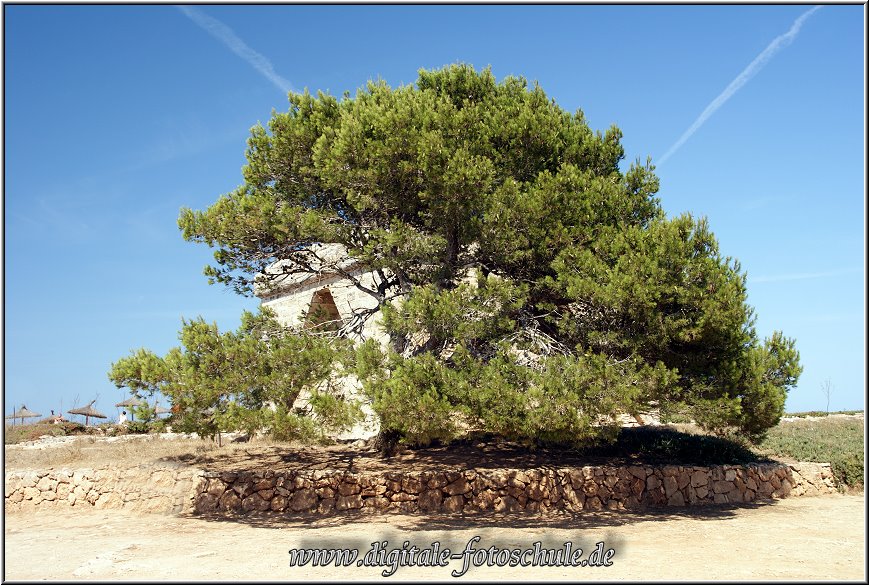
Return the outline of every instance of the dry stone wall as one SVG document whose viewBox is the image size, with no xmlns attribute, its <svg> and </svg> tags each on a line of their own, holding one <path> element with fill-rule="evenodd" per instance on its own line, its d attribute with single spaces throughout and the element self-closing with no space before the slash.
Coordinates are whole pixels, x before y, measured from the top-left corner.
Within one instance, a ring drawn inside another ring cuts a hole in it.
<svg viewBox="0 0 869 585">
<path fill-rule="evenodd" d="M 207 472 L 202 470 L 161 468 L 51 470 L 43 472 L 9 472 L 5 479 L 6 510 L 54 506 L 117 508 L 169 513 L 242 514 L 255 511 L 293 515 L 330 515 L 356 511 L 364 513 L 433 513 L 470 515 L 489 512 L 544 514 L 558 512 L 571 513 L 606 510 L 632 510 L 670 506 L 679 507 L 750 502 L 765 499 L 836 492 L 829 464 L 786 463 L 702 467 L 669 465 L 601 466 L 559 468 L 425 471 L 421 472 L 364 474 L 339 471 L 291 471 Z"/>
<path fill-rule="evenodd" d="M 188 468 L 180 468 L 141 466 L 133 468 L 110 467 L 97 469 L 54 469 L 39 471 L 6 472 L 4 489 L 6 510 L 11 511 L 33 507 L 46 508 L 54 506 L 73 506 L 77 508 L 118 509 L 160 513 L 179 513 L 192 510 L 204 471 Z"/>
<path fill-rule="evenodd" d="M 669 466 L 589 466 L 578 468 L 563 468 L 432 471 L 409 473 L 360 474 L 327 471 L 208 473 L 195 502 L 195 511 L 203 513 L 245 513 L 251 511 L 327 515 L 352 510 L 371 512 L 474 514 L 484 512 L 528 512 L 533 513 L 639 509 L 664 506 L 687 506 L 738 503 L 797 495 L 817 495 L 836 491 L 828 464 L 764 464 L 742 466 L 728 465 L 711 467 Z"/>
</svg>

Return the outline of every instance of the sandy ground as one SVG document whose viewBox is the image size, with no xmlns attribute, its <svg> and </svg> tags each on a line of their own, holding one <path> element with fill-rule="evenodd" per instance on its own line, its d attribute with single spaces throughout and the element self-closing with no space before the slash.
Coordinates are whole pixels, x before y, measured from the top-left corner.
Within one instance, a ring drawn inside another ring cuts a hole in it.
<svg viewBox="0 0 869 585">
<path fill-rule="evenodd" d="M 312 523 L 250 516 L 230 520 L 68 509 L 45 512 L 16 512 L 5 515 L 5 555 L 4 580 L 270 580 L 295 581 L 392 580 L 404 581 L 543 580 L 851 580 L 865 582 L 865 507 L 863 495 L 794 498 L 735 507 L 655 513 L 601 514 L 545 520 L 516 517 L 442 518 L 391 516 L 322 519 Z M 387 551 L 406 542 L 423 550 L 436 543 L 460 552 L 474 535 L 481 537 L 475 548 L 531 549 L 538 540 L 543 548 L 563 548 L 565 541 L 584 549 L 584 560 L 600 541 L 615 551 L 609 567 L 471 567 L 462 577 L 452 578 L 451 571 L 462 569 L 463 560 L 450 560 L 447 566 L 398 568 L 392 577 L 380 576 L 385 567 L 299 567 L 290 565 L 289 549 L 338 547 L 358 550 L 362 560 L 374 541 L 388 541 Z"/>
</svg>

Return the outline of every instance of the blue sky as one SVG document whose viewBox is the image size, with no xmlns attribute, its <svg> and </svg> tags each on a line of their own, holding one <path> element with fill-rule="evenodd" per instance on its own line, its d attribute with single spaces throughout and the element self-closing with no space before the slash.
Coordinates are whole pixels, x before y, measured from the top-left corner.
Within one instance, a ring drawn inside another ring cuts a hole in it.
<svg viewBox="0 0 869 585">
<path fill-rule="evenodd" d="M 181 317 L 201 316 L 225 329 L 237 327 L 242 309 L 255 309 L 258 303 L 206 282 L 202 272 L 213 250 L 183 241 L 175 223 L 182 205 L 200 210 L 240 184 L 245 141 L 251 126 L 288 106 L 283 88 L 354 92 L 369 79 L 381 77 L 393 86 L 415 82 L 418 68 L 433 68 L 459 61 L 534 80 L 567 111 L 582 108 L 593 128 L 603 130 L 615 123 L 623 130 L 627 162 L 651 156 L 659 165 L 661 201 L 670 216 L 685 212 L 707 216 L 725 254 L 738 258 L 749 275 L 749 301 L 756 309 L 761 337 L 779 328 L 796 339 L 805 371 L 785 406 L 790 411 L 826 408 L 821 383 L 832 382 L 831 410 L 865 408 L 865 228 L 864 5 L 826 5 L 794 25 L 811 5 L 651 6 L 455 6 L 203 5 L 186 12 L 170 5 L 5 6 L 4 405 L 6 414 L 22 403 L 42 414 L 91 402 L 113 418 L 125 393 L 106 379 L 110 364 L 140 346 L 163 353 L 176 344 Z M 679 146 L 679 139 L 741 74 L 744 82 Z"/>
</svg>

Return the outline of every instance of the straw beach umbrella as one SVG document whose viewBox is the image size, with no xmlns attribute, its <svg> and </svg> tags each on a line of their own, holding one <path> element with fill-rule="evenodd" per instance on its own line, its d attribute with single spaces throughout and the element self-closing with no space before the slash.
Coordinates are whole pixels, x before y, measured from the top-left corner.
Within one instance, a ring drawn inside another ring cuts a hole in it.
<svg viewBox="0 0 869 585">
<path fill-rule="evenodd" d="M 85 407 L 74 409 L 67 411 L 70 414 L 76 414 L 85 416 L 85 425 L 87 426 L 90 417 L 105 419 L 109 417 L 93 408 L 93 403 L 94 404 L 96 400 L 94 400 Z"/>
<path fill-rule="evenodd" d="M 5 417 L 8 419 L 12 419 L 13 425 L 14 427 L 14 420 L 21 417 L 23 425 L 24 418 L 38 417 L 42 415 L 29 410 L 26 406 L 22 404 L 22 407 L 17 411 L 13 412 L 13 414 Z"/>
<path fill-rule="evenodd" d="M 117 407 L 125 407 L 130 408 L 131 421 L 134 420 L 134 416 L 132 408 L 136 406 L 142 406 L 146 404 L 146 401 L 135 397 L 131 397 L 125 400 L 114 405 Z"/>
<path fill-rule="evenodd" d="M 155 415 L 166 414 L 171 414 L 173 410 L 160 406 L 161 405 L 155 403 L 155 405 L 154 409 Z"/>
</svg>

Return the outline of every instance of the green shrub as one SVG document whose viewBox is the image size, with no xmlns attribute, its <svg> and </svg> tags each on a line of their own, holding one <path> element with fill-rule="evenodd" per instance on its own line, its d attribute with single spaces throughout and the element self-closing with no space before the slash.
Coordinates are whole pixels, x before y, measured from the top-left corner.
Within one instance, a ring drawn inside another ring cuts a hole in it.
<svg viewBox="0 0 869 585">
<path fill-rule="evenodd" d="M 770 430 L 767 436 L 760 444 L 760 449 L 766 453 L 788 457 L 798 460 L 830 463 L 838 485 L 843 487 L 859 488 L 863 486 L 864 464 L 864 425 L 861 419 L 825 418 L 818 420 L 795 421 L 781 424 Z"/>
<path fill-rule="evenodd" d="M 664 427 L 637 427 L 621 429 L 615 443 L 598 445 L 581 450 L 586 455 L 634 460 L 651 463 L 667 463 L 689 465 L 735 464 L 755 462 L 765 459 L 746 447 L 743 443 L 730 439 L 708 435 L 689 434 Z"/>
<path fill-rule="evenodd" d="M 149 433 L 150 429 L 150 423 L 145 421 L 128 421 L 126 424 L 126 430 L 128 434 L 145 434 Z"/>
</svg>

